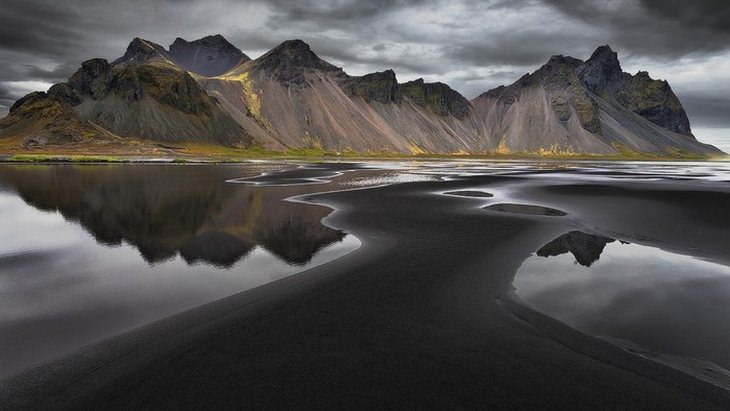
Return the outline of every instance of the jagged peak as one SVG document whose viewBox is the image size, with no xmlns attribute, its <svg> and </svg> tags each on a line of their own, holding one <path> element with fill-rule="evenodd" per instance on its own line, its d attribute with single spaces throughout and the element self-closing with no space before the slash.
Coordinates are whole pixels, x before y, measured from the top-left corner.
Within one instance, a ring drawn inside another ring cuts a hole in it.
<svg viewBox="0 0 730 411">
<path fill-rule="evenodd" d="M 305 71 L 316 70 L 323 72 L 343 72 L 340 68 L 333 65 L 323 60 L 311 49 L 309 45 L 302 40 L 298 39 L 284 41 L 274 48 L 254 61 L 254 67 L 260 68 L 267 72 L 269 76 L 284 83 L 305 84 L 305 79 L 304 75 Z"/>
<path fill-rule="evenodd" d="M 239 49 L 229 42 L 220 34 L 206 36 L 190 42 L 182 38 L 178 37 L 170 46 L 169 56 L 178 65 L 192 72 L 205 76 L 213 77 L 227 72 L 239 64 L 251 59 Z"/>
<path fill-rule="evenodd" d="M 464 118 L 472 111 L 472 105 L 466 98 L 446 84 L 441 82 L 425 82 L 423 77 L 401 84 L 401 90 L 404 96 L 406 96 L 413 102 L 418 105 L 428 107 L 435 113 L 443 116 L 450 115 L 459 118 Z"/>
<path fill-rule="evenodd" d="M 85 70 L 96 70 L 100 68 L 106 68 L 110 65 L 107 60 L 102 58 L 92 58 L 81 63 L 81 68 Z"/>
<path fill-rule="evenodd" d="M 99 58 L 94 58 L 83 62 L 78 70 L 69 78 L 68 83 L 69 87 L 77 92 L 90 95 L 97 99 L 102 98 L 109 90 L 112 77 L 112 67 L 107 60 Z"/>
<path fill-rule="evenodd" d="M 135 37 L 128 46 L 127 50 L 149 52 L 163 52 L 166 50 L 161 46 L 151 41 L 137 37 Z"/>
<path fill-rule="evenodd" d="M 382 78 L 391 80 L 396 81 L 396 73 L 391 69 L 387 69 L 383 71 L 372 72 L 374 73 L 368 73 L 362 76 L 359 77 L 361 78 Z"/>
<path fill-rule="evenodd" d="M 270 52 L 296 53 L 304 52 L 305 53 L 313 52 L 310 47 L 307 43 L 300 39 L 292 39 L 284 41 L 272 49 Z"/>
<path fill-rule="evenodd" d="M 418 78 L 413 80 L 403 83 L 403 85 L 410 85 L 427 86 L 433 88 L 444 88 L 452 91 L 458 93 L 452 87 L 447 84 L 439 81 L 433 82 L 427 82 L 422 78 Z"/>
<path fill-rule="evenodd" d="M 231 43 L 223 36 L 219 34 L 209 35 L 193 41 L 188 41 L 178 36 L 170 46 L 170 52 L 172 52 L 176 49 L 187 47 L 192 45 L 215 49 L 228 51 L 236 54 L 245 55 L 243 52 Z"/>
<path fill-rule="evenodd" d="M 566 67 L 574 69 L 583 64 L 582 60 L 570 56 L 566 56 L 562 55 L 555 55 L 551 56 L 547 63 L 542 67 Z"/>
<path fill-rule="evenodd" d="M 623 72 L 616 52 L 612 50 L 610 46 L 606 45 L 597 48 L 586 62 L 582 66 L 577 69 L 577 73 L 585 85 L 592 91 L 597 92 L 607 84 L 620 80 Z"/>
<path fill-rule="evenodd" d="M 533 73 L 527 74 L 519 79 L 509 87 L 527 87 L 538 84 L 543 86 L 558 87 L 562 87 L 569 84 L 575 80 L 575 71 L 584 64 L 582 60 L 568 56 L 560 55 L 552 55 L 546 63 Z"/>
<path fill-rule="evenodd" d="M 609 45 L 604 45 L 597 48 L 586 62 L 586 65 L 596 64 L 601 66 L 606 72 L 615 73 L 621 73 L 622 69 L 618 57 L 618 53 L 612 50 Z"/>
<path fill-rule="evenodd" d="M 381 72 L 376 72 L 386 76 L 395 78 L 396 76 L 396 74 L 394 70 L 392 69 L 387 69 Z"/>
<path fill-rule="evenodd" d="M 621 66 L 620 65 L 617 52 L 613 51 L 610 45 L 602 45 L 597 48 L 592 54 L 588 61 L 596 61 L 598 60 L 607 62 Z"/>
<path fill-rule="evenodd" d="M 277 65 L 282 63 L 289 64 L 304 68 L 311 68 L 327 70 L 339 70 L 339 68 L 321 59 L 311 48 L 307 43 L 300 39 L 294 39 L 292 40 L 286 40 L 262 56 L 257 59 L 257 61 L 264 62 L 275 62 Z"/>
<path fill-rule="evenodd" d="M 124 55 L 112 63 L 114 64 L 140 62 L 148 61 L 157 57 L 164 57 L 168 52 L 161 46 L 153 42 L 137 37 L 135 37 L 129 44 Z"/>
<path fill-rule="evenodd" d="M 184 38 L 178 37 L 174 40 L 173 44 L 178 43 L 200 43 L 204 42 L 215 43 L 223 43 L 230 44 L 225 37 L 220 34 L 216 34 L 212 35 L 208 35 L 196 40 L 188 41 Z"/>
<path fill-rule="evenodd" d="M 666 85 L 670 84 L 669 83 L 666 79 L 656 79 L 652 78 L 648 71 L 640 70 L 633 76 L 636 78 L 642 80 L 649 81 L 660 82 Z"/>
<path fill-rule="evenodd" d="M 394 70 L 389 69 L 384 71 L 370 73 L 360 76 L 345 76 L 341 84 L 345 92 L 352 97 L 359 97 L 366 101 L 375 101 L 383 103 L 388 103 L 392 102 L 399 103 L 401 100 L 401 94 Z"/>
</svg>

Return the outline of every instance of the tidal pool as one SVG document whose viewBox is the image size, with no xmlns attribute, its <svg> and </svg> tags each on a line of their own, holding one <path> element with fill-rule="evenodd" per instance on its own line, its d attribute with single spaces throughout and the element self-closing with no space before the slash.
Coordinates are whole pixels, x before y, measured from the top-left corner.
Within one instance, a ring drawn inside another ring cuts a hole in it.
<svg viewBox="0 0 730 411">
<path fill-rule="evenodd" d="M 664 251 L 657 248 L 623 242 L 604 236 L 572 231 L 551 241 L 526 260 L 517 272 L 514 283 L 518 297 L 535 309 L 587 333 L 604 338 L 653 359 L 664 362 L 713 381 L 730 381 L 730 306 L 730 267 Z"/>
</svg>

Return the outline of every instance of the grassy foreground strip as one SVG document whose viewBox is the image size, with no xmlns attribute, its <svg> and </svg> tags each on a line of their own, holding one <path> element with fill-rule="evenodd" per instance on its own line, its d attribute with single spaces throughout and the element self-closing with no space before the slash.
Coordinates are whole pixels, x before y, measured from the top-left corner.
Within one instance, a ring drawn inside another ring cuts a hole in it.
<svg viewBox="0 0 730 411">
<path fill-rule="evenodd" d="M 705 157 L 691 153 L 675 151 L 662 154 L 637 152 L 619 148 L 619 153 L 610 155 L 586 154 L 504 153 L 466 154 L 461 153 L 447 154 L 422 153 L 408 154 L 392 152 L 362 153 L 347 150 L 339 152 L 313 148 L 293 148 L 282 151 L 276 151 L 257 146 L 241 148 L 192 144 L 187 144 L 176 147 L 166 147 L 162 149 L 131 151 L 116 148 L 107 152 L 56 151 L 56 152 L 12 151 L 0 154 L 0 162 L 27 163 L 117 163 L 166 162 L 178 164 L 195 163 L 233 163 L 256 159 L 283 160 L 303 159 L 308 160 L 342 159 L 359 160 L 427 160 L 431 159 L 454 160 L 555 160 L 578 161 L 684 161 L 707 160 L 729 160 L 727 156 L 712 158 Z"/>
</svg>

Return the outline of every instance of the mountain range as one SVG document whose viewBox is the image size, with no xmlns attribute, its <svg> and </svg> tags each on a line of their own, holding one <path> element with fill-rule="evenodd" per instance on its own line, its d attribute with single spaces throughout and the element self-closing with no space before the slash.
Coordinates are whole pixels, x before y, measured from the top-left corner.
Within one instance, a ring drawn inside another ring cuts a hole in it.
<svg viewBox="0 0 730 411">
<path fill-rule="evenodd" d="M 600 46 L 586 61 L 566 56 L 552 56 L 546 64 L 512 84 L 489 90 L 470 101 L 445 83 L 428 83 L 421 79 L 400 83 L 392 69 L 354 77 L 319 57 L 303 40 L 288 40 L 254 60 L 218 34 L 190 42 L 178 37 L 167 49 L 146 39 L 134 38 L 123 56 L 110 63 L 103 59 L 88 59 L 65 83 L 56 84 L 46 92 L 34 92 L 18 100 L 0 123 L 0 145 L 25 149 L 66 148 L 70 150 L 113 144 L 130 149 L 147 144 L 163 147 L 217 146 L 241 148 L 257 147 L 276 151 L 297 148 L 311 148 L 330 152 L 428 154 L 603 155 L 646 154 L 665 157 L 708 156 L 723 154 L 717 148 L 697 141 L 681 103 L 666 81 L 652 79 L 646 71 L 632 75 L 623 71 L 615 52 L 608 46 Z"/>
</svg>

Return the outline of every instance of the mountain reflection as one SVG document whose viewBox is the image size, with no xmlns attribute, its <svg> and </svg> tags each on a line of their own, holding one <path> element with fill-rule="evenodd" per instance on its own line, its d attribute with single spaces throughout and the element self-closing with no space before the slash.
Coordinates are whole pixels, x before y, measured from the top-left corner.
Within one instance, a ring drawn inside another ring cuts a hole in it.
<svg viewBox="0 0 730 411">
<path fill-rule="evenodd" d="M 615 241 L 615 239 L 593 235 L 578 231 L 573 231 L 568 233 L 564 234 L 547 244 L 537 251 L 537 255 L 543 257 L 558 256 L 570 252 L 575 258 L 577 263 L 586 267 L 590 267 L 594 262 L 598 261 L 606 245 Z"/>
<path fill-rule="evenodd" d="M 144 259 L 151 264 L 167 260 L 179 254 L 188 264 L 204 262 L 223 267 L 230 267 L 249 253 L 258 245 L 290 264 L 305 264 L 323 247 L 342 240 L 345 233 L 323 226 L 320 222 L 331 211 L 323 207 L 287 202 L 282 199 L 312 190 L 305 187 L 260 187 L 224 183 L 227 179 L 241 177 L 241 168 L 221 166 L 82 166 L 60 165 L 56 166 L 21 166 L 0 168 L 0 178 L 5 186 L 15 191 L 28 204 L 43 211 L 59 211 L 67 220 L 79 222 L 100 243 L 113 246 L 126 242 L 136 247 Z"/>
</svg>

